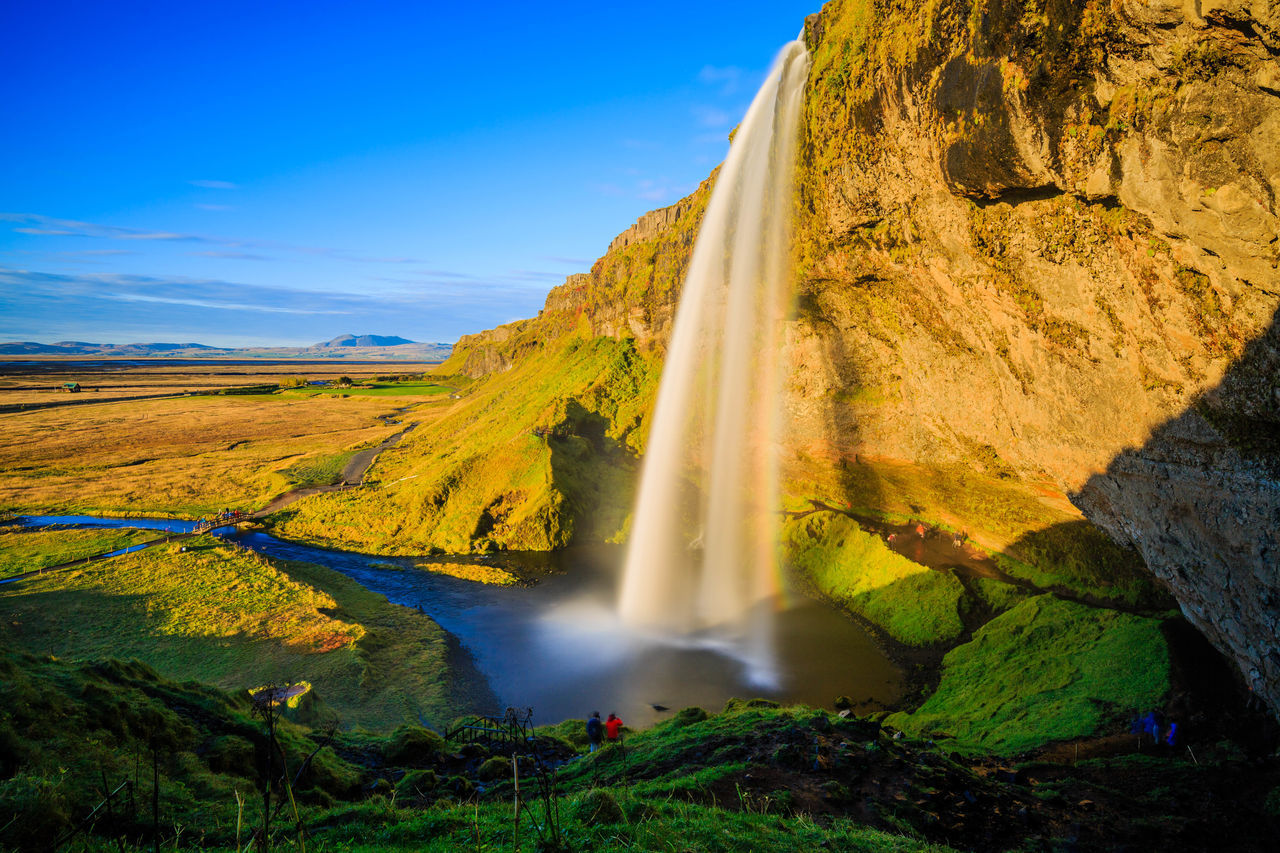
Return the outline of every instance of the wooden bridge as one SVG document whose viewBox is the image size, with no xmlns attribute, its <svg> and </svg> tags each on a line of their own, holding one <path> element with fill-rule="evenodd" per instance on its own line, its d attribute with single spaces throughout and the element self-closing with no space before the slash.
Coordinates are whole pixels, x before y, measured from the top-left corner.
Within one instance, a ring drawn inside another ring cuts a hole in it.
<svg viewBox="0 0 1280 853">
<path fill-rule="evenodd" d="M 532 707 L 520 712 L 513 708 L 507 708 L 503 718 L 485 715 L 477 715 L 465 718 L 454 727 L 446 729 L 444 740 L 459 743 L 482 743 L 494 751 L 512 752 L 525 749 L 533 738 Z"/>
</svg>

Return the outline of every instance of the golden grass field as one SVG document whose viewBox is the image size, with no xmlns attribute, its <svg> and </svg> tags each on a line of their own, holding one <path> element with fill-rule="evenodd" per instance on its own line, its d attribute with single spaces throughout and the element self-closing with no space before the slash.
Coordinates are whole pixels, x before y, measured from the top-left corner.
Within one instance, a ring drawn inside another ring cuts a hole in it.
<svg viewBox="0 0 1280 853">
<path fill-rule="evenodd" d="M 0 360 L 0 406 L 23 403 L 59 403 L 189 392 L 205 392 L 228 388 L 280 383 L 291 379 L 334 380 L 344 375 L 360 383 L 379 375 L 420 375 L 434 366 L 428 364 L 344 365 L 340 363 L 310 364 L 223 364 L 171 365 L 157 364 L 135 365 L 128 362 L 105 362 L 93 369 L 77 369 L 75 364 L 44 363 L 38 372 L 20 372 L 28 369 L 16 363 Z M 81 384 L 81 393 L 70 394 L 54 389 L 69 381 Z"/>
<path fill-rule="evenodd" d="M 432 397 L 404 398 L 326 394 L 307 396 L 283 394 L 243 396 L 190 397 L 99 405 L 71 406 L 0 415 L 0 508 L 17 512 L 175 515 L 193 517 L 227 508 L 255 510 L 294 484 L 288 472 L 324 465 L 325 460 L 381 441 L 404 427 L 377 419 L 411 403 L 432 401 Z M 419 416 L 407 411 L 395 418 L 409 423 Z"/>
<path fill-rule="evenodd" d="M 290 485 L 280 471 L 305 457 L 332 454 L 357 445 L 379 441 L 398 429 L 374 418 L 389 411 L 388 405 L 360 400 L 303 399 L 289 400 L 269 397 L 202 397 L 147 401 L 122 405 L 61 408 L 6 415 L 0 442 L 0 504 L 12 510 L 64 513 L 79 512 L 199 515 L 227 508 L 254 510 Z"/>
</svg>

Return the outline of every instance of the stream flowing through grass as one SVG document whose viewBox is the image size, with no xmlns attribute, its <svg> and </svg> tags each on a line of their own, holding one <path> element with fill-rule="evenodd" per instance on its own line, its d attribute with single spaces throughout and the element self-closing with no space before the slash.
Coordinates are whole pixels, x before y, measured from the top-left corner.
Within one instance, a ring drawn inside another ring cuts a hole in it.
<svg viewBox="0 0 1280 853">
<path fill-rule="evenodd" d="M 775 639 L 781 682 L 775 689 L 754 684 L 749 667 L 725 648 L 693 638 L 670 643 L 639 639 L 620 625 L 614 608 L 623 552 L 614 546 L 581 547 L 553 553 L 505 553 L 491 557 L 430 558 L 502 566 L 534 582 L 515 586 L 485 585 L 419 569 L 416 558 L 386 557 L 322 549 L 278 539 L 264 533 L 226 528 L 219 532 L 224 539 L 272 558 L 319 564 L 342 573 L 397 604 L 420 609 L 458 640 L 503 706 L 532 707 L 541 724 L 588 715 L 591 711 L 616 712 L 632 726 L 645 726 L 692 704 L 716 711 L 731 697 L 757 696 L 827 707 L 839 696 L 849 696 L 861 712 L 883 707 L 899 698 L 903 675 L 861 628 L 825 604 L 800 598 L 777 615 Z M 195 522 L 171 519 L 76 516 L 26 516 L 20 521 L 27 526 L 73 525 L 187 532 Z"/>
</svg>

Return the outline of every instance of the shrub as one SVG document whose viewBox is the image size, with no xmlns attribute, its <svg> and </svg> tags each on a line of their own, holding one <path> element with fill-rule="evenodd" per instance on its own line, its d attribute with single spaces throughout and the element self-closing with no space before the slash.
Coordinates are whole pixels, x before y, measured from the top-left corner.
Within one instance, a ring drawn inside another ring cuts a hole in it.
<svg viewBox="0 0 1280 853">
<path fill-rule="evenodd" d="M 206 755 L 206 761 L 210 769 L 216 772 L 233 773 L 242 776 L 251 777 L 255 775 L 255 745 L 245 738 L 237 735 L 224 735 L 216 739 Z"/>
<path fill-rule="evenodd" d="M 70 825 L 70 809 L 58 782 L 52 782 L 40 776 L 20 774 L 0 783 L 0 802 L 5 803 L 5 812 L 15 819 L 0 829 L 0 845 L 7 849 L 13 846 L 19 849 L 42 849 L 61 834 Z"/>
<path fill-rule="evenodd" d="M 774 701 L 760 698 L 749 699 L 731 698 L 726 702 L 722 713 L 727 714 L 749 709 L 775 709 L 780 707 L 779 703 Z"/>
<path fill-rule="evenodd" d="M 1280 787 L 1276 787 L 1269 792 L 1264 804 L 1264 812 L 1274 818 L 1280 818 Z"/>
</svg>

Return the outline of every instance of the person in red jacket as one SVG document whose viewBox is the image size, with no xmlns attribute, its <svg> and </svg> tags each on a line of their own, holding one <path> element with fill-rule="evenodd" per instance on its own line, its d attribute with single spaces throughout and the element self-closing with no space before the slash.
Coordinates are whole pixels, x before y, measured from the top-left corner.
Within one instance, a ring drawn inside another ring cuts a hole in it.
<svg viewBox="0 0 1280 853">
<path fill-rule="evenodd" d="M 612 743 L 618 742 L 620 738 L 620 731 L 624 724 L 622 720 L 614 713 L 610 713 L 605 723 L 606 736 L 608 741 Z"/>
</svg>

